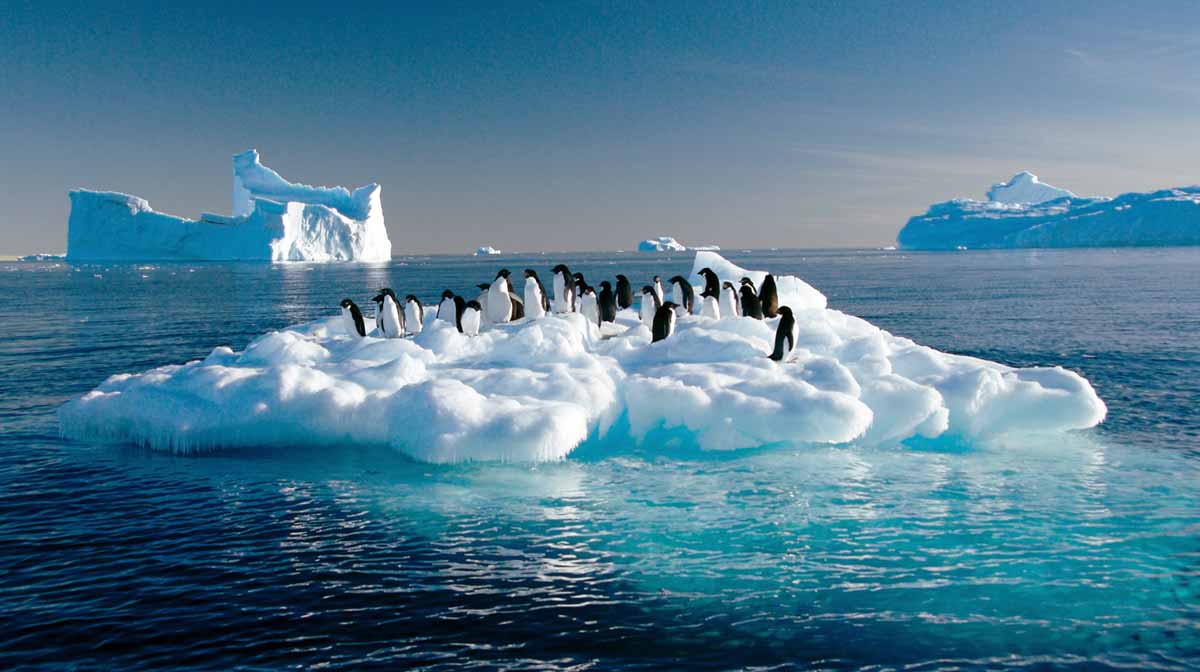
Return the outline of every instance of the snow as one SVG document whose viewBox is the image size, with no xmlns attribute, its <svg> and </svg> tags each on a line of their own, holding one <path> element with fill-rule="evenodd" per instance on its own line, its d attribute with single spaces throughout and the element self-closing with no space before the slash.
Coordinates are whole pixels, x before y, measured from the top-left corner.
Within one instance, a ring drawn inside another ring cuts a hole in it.
<svg viewBox="0 0 1200 672">
<path fill-rule="evenodd" d="M 1010 204 L 1035 204 L 1062 198 L 1076 198 L 1075 194 L 1067 190 L 1040 182 L 1038 177 L 1029 171 L 1021 171 L 1008 181 L 996 184 L 987 192 L 988 201 Z"/>
<path fill-rule="evenodd" d="M 481 246 L 474 252 L 474 256 L 489 255 L 497 255 L 501 254 L 501 250 L 499 250 L 490 246 Z"/>
<path fill-rule="evenodd" d="M 392 249 L 384 223 L 379 184 L 368 185 L 351 192 L 342 187 L 326 188 L 289 183 L 272 170 L 262 165 L 255 149 L 234 156 L 233 217 L 204 212 L 196 221 L 156 212 L 146 200 L 123 193 L 83 190 L 70 191 L 71 211 L 68 227 L 68 259 L 79 261 L 102 260 L 251 260 L 274 261 L 389 261 Z"/>
<path fill-rule="evenodd" d="M 911 218 L 896 236 L 900 247 L 907 249 L 953 250 L 1003 248 L 1135 246 L 1200 245 L 1200 186 L 1186 186 L 1145 193 L 1128 193 L 1112 198 L 1084 198 L 1069 194 L 1038 202 L 979 201 L 971 199 L 958 199 L 931 205 L 926 213 Z M 1028 199 L 1051 195 L 1049 191 L 1035 192 L 1033 186 L 1055 188 L 1019 179 L 1023 174 L 989 192 L 989 198 Z"/>
<path fill-rule="evenodd" d="M 825 297 L 798 277 L 778 276 L 781 303 L 795 309 L 798 337 L 791 360 L 778 363 L 766 358 L 774 343 L 775 320 L 681 316 L 672 337 L 655 344 L 632 308 L 601 329 L 576 312 L 487 326 L 472 338 L 427 311 L 423 332 L 410 339 L 350 336 L 335 306 L 328 317 L 261 336 L 240 352 L 220 346 L 202 360 L 113 377 L 58 412 L 63 434 L 80 439 L 125 442 L 184 453 L 266 446 L 389 446 L 418 460 L 441 463 L 480 460 L 537 462 L 563 459 L 582 445 L 608 451 L 629 450 L 632 443 L 654 451 L 667 444 L 717 452 L 783 444 L 891 444 L 919 437 L 959 442 L 1005 434 L 1057 432 L 1094 426 L 1104 418 L 1107 408 L 1084 378 L 1060 367 L 1013 368 L 984 360 L 940 352 L 888 333 L 860 319 L 825 307 Z M 762 277 L 764 272 L 738 268 L 714 253 L 698 253 L 694 268 L 710 267 L 721 277 Z"/>
<path fill-rule="evenodd" d="M 679 252 L 704 250 L 711 251 L 719 251 L 719 246 L 711 245 L 706 245 L 690 247 L 685 246 L 673 237 L 666 236 L 662 236 L 656 239 L 649 239 L 641 241 L 637 247 L 637 251 L 642 252 L 669 252 L 674 251 Z"/>
</svg>

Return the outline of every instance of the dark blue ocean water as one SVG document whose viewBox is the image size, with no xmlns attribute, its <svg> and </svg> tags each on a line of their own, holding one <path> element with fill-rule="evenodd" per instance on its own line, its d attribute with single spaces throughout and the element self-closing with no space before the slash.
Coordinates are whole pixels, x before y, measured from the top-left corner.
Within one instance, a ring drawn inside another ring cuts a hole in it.
<svg viewBox="0 0 1200 672">
<path fill-rule="evenodd" d="M 431 298 L 445 286 L 460 290 L 492 276 L 497 266 L 547 268 L 561 260 L 592 278 L 623 272 L 636 279 L 687 271 L 690 258 L 631 254 L 405 258 L 388 266 L 211 264 L 126 266 L 2 263 L 0 271 L 0 668 L 311 668 L 721 669 L 745 667 L 847 669 L 1198 669 L 1200 648 L 1200 248 L 906 254 L 894 252 L 759 252 L 728 255 L 749 267 L 798 274 L 829 295 L 831 305 L 930 346 L 1020 365 L 1061 363 L 1088 376 L 1111 409 L 1102 427 L 1042 444 L 1005 440 L 950 451 L 859 447 L 789 448 L 701 458 L 661 455 L 651 447 L 545 465 L 432 466 L 357 447 L 180 457 L 124 446 L 90 445 L 58 439 L 55 409 L 113 374 L 199 358 L 220 344 L 240 348 L 267 330 L 333 313 L 344 294 L 363 299 L 383 284 Z"/>
</svg>

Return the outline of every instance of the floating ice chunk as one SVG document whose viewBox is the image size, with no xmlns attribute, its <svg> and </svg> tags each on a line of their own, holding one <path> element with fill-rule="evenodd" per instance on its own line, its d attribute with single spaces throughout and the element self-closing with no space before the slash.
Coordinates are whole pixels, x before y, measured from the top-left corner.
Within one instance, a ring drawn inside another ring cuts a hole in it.
<svg viewBox="0 0 1200 672">
<path fill-rule="evenodd" d="M 666 236 L 662 236 L 656 239 L 649 239 L 638 242 L 637 251 L 642 252 L 671 252 L 698 251 L 702 250 L 711 251 L 720 251 L 719 246 L 713 245 L 685 246 L 673 237 Z"/>
<path fill-rule="evenodd" d="M 262 336 L 240 353 L 222 346 L 200 361 L 114 377 L 59 410 L 62 432 L 76 438 L 140 443 L 157 449 L 189 452 L 257 446 L 388 446 L 420 460 L 445 463 L 472 460 L 542 461 L 563 459 L 581 444 L 616 446 L 638 443 L 651 450 L 663 439 L 683 439 L 703 450 L 734 450 L 771 445 L 896 443 L 914 437 L 956 436 L 968 440 L 1011 432 L 1050 432 L 1090 427 L 1104 419 L 1105 406 L 1082 376 L 1056 367 L 1016 369 L 992 362 L 939 352 L 885 332 L 865 321 L 824 307 L 824 297 L 798 278 L 778 276 L 782 300 L 794 306 L 799 336 L 791 360 L 779 364 L 765 357 L 773 345 L 775 321 L 683 316 L 673 336 L 656 344 L 634 310 L 623 310 L 603 331 L 575 312 L 488 326 L 472 339 L 427 311 L 424 331 L 410 339 L 346 336 L 340 314 Z M 711 268 L 722 277 L 761 277 L 762 271 L 743 270 L 713 253 L 698 253 L 694 266 Z"/>
<path fill-rule="evenodd" d="M 1008 181 L 996 184 L 987 192 L 988 201 L 1011 204 L 1035 204 L 1062 198 L 1076 198 L 1075 194 L 1068 190 L 1040 182 L 1037 176 L 1028 171 L 1021 171 Z"/>
<path fill-rule="evenodd" d="M 480 246 L 473 254 L 474 256 L 493 255 L 497 255 L 501 254 L 501 250 L 499 250 L 490 246 Z"/>
</svg>

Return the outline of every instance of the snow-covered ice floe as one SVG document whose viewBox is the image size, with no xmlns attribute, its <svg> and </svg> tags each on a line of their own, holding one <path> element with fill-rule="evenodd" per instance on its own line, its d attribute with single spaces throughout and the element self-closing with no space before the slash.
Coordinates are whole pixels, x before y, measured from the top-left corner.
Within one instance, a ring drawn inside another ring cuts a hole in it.
<svg viewBox="0 0 1200 672">
<path fill-rule="evenodd" d="M 1004 248 L 1200 245 L 1200 186 L 1180 187 L 1145 193 L 1128 193 L 1112 198 L 1081 198 L 1069 191 L 1040 182 L 1031 172 L 1021 172 L 1008 182 L 995 185 L 988 193 L 988 200 L 958 199 L 931 205 L 925 214 L 911 218 L 897 235 L 901 248 L 940 250 Z"/>
<path fill-rule="evenodd" d="M 720 251 L 719 246 L 714 245 L 686 246 L 681 243 L 675 238 L 667 236 L 662 236 L 656 239 L 649 239 L 638 242 L 637 251 L 642 252 L 674 252 L 697 251 Z"/>
<path fill-rule="evenodd" d="M 501 250 L 495 248 L 490 246 L 481 246 L 476 249 L 473 256 L 497 255 L 501 254 Z"/>
<path fill-rule="evenodd" d="M 179 260 L 340 261 L 389 261 L 392 247 L 385 226 L 379 185 L 372 184 L 350 191 L 342 187 L 316 187 L 288 182 L 273 170 L 261 164 L 255 149 L 233 156 L 232 216 L 203 213 L 196 221 L 156 212 L 146 200 L 123 193 L 82 190 L 70 191 L 71 211 L 69 220 L 67 258 L 73 261 Z"/>
<path fill-rule="evenodd" d="M 793 307 L 799 327 L 798 347 L 788 362 L 770 361 L 776 320 L 682 316 L 673 335 L 655 344 L 634 310 L 621 311 L 616 322 L 600 329 L 576 313 L 490 326 L 476 337 L 467 337 L 428 310 L 423 331 L 415 337 L 390 339 L 349 335 L 335 306 L 330 317 L 263 335 L 239 352 L 220 346 L 203 360 L 113 377 L 58 412 L 63 434 L 80 439 L 137 443 L 165 451 L 190 452 L 258 446 L 389 446 L 419 460 L 444 463 L 471 460 L 545 461 L 562 459 L 581 446 L 619 450 L 637 442 L 648 449 L 669 444 L 716 451 L 803 444 L 895 443 L 915 437 L 948 437 L 957 442 L 1008 433 L 1054 432 L 1095 426 L 1107 410 L 1085 378 L 1059 367 L 1014 368 L 975 358 L 943 353 L 891 334 L 853 316 L 826 307 L 825 297 L 798 277 L 777 278 L 781 304 Z M 697 253 L 692 274 L 706 266 L 731 283 L 746 275 L 760 283 L 765 273 L 742 269 L 711 252 Z"/>
</svg>

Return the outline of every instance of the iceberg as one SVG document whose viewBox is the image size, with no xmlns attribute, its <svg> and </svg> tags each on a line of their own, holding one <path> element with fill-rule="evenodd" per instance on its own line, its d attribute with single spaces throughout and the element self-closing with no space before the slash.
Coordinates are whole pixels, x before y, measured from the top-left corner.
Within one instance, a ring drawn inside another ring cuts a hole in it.
<svg viewBox="0 0 1200 672">
<path fill-rule="evenodd" d="M 331 261 L 390 261 L 392 247 L 385 227 L 379 185 L 373 183 L 351 192 L 342 187 L 316 187 L 290 183 L 260 162 L 257 151 L 251 150 L 233 156 L 232 216 L 204 213 L 192 220 L 156 212 L 145 199 L 118 192 L 80 190 L 70 191 L 71 211 L 68 226 L 67 259 L 74 261 L 171 260 Z"/>
<path fill-rule="evenodd" d="M 988 193 L 989 200 L 957 199 L 931 205 L 926 213 L 909 219 L 896 238 L 901 248 L 913 250 L 950 250 L 1007 248 L 1200 245 L 1200 186 L 1186 186 L 1145 193 L 1128 193 L 1115 197 L 1079 197 L 1069 191 L 1041 183 L 1033 173 L 1021 172 L 1008 182 L 995 185 Z"/>
<path fill-rule="evenodd" d="M 18 257 L 16 261 L 30 262 L 64 261 L 66 258 L 64 254 L 52 253 L 36 253 Z"/>
<path fill-rule="evenodd" d="M 662 236 L 656 239 L 649 239 L 641 241 L 637 247 L 637 251 L 642 252 L 676 252 L 697 251 L 701 250 L 710 251 L 720 251 L 719 246 L 713 245 L 706 245 L 690 247 L 685 246 L 673 237 L 666 236 Z"/>
<path fill-rule="evenodd" d="M 501 251 L 497 249 L 490 246 L 481 246 L 474 252 L 474 256 L 497 255 L 501 254 Z"/>
<path fill-rule="evenodd" d="M 776 445 L 885 444 L 946 438 L 956 442 L 1013 433 L 1057 432 L 1094 426 L 1103 420 L 1107 408 L 1084 377 L 1059 367 L 1019 368 L 927 348 L 827 306 L 825 296 L 796 276 L 777 277 L 781 303 L 793 307 L 799 327 L 798 345 L 789 362 L 769 360 L 776 323 L 745 318 L 680 317 L 674 335 L 655 344 L 635 309 L 624 310 L 602 329 L 575 312 L 488 326 L 477 337 L 467 337 L 428 310 L 423 330 L 412 339 L 349 335 L 335 306 L 328 317 L 263 335 L 239 352 L 223 345 L 201 360 L 115 376 L 58 410 L 62 434 L 79 439 L 131 443 L 182 453 L 261 447 L 382 446 L 423 461 L 440 463 L 482 460 L 536 462 L 562 460 L 582 446 L 605 452 L 671 446 L 710 451 L 728 451 Z M 765 273 L 740 268 L 715 253 L 702 251 L 694 258 L 693 278 L 703 266 L 713 269 L 722 280 L 761 279 Z"/>
</svg>

